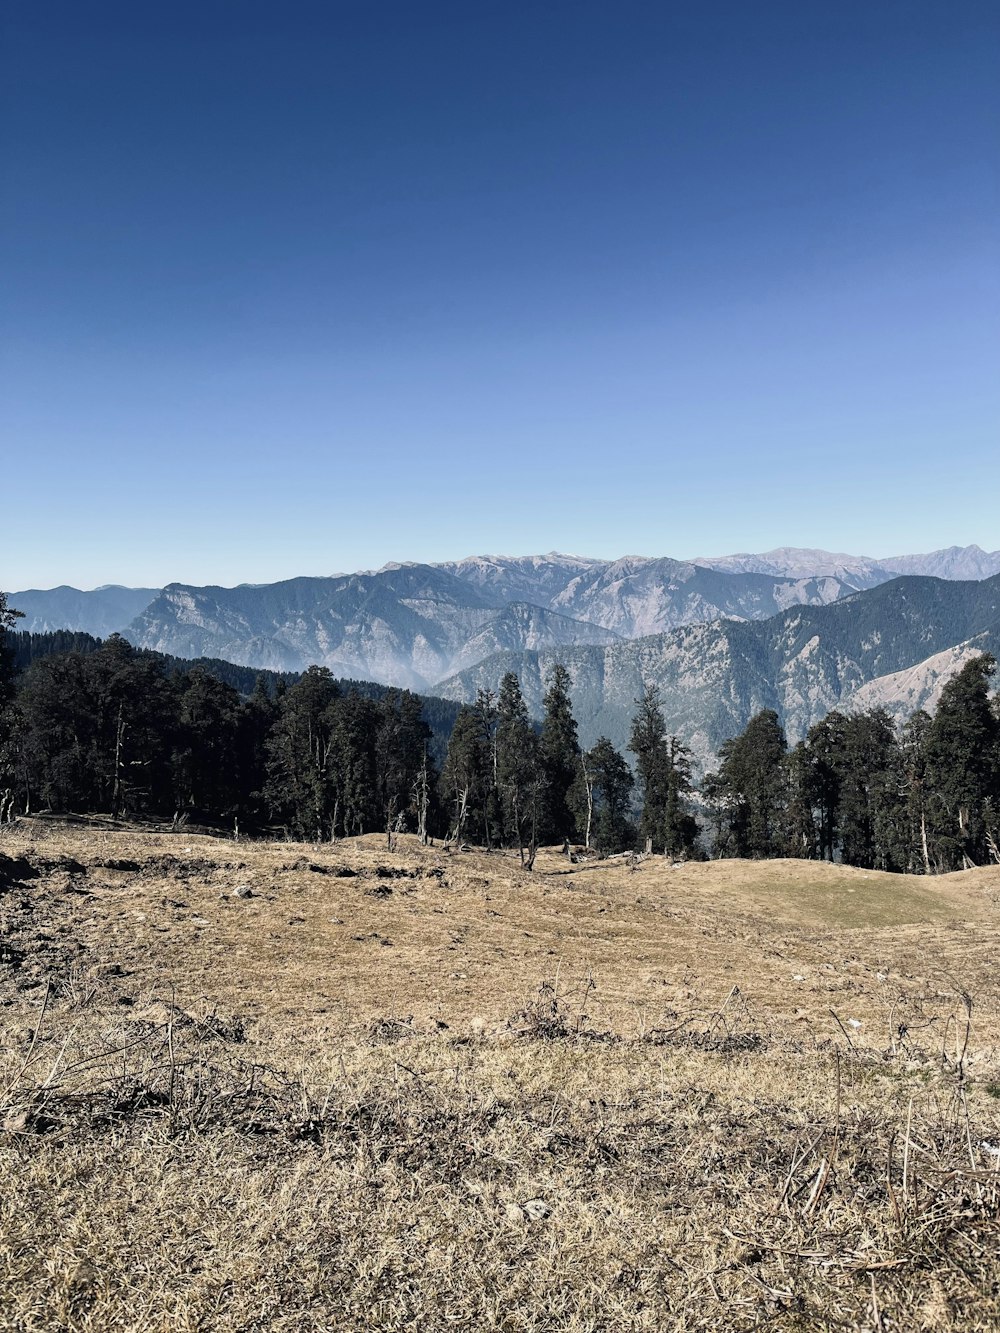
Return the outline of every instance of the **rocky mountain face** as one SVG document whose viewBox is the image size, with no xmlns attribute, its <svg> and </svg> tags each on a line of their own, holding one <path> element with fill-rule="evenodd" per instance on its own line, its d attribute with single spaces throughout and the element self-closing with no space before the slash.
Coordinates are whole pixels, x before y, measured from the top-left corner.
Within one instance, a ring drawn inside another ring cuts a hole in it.
<svg viewBox="0 0 1000 1333">
<path fill-rule="evenodd" d="M 625 638 L 642 637 L 692 623 L 702 623 L 721 618 L 767 619 L 794 604 L 825 605 L 855 590 L 855 586 L 832 576 L 795 578 L 753 573 L 727 573 L 665 559 L 655 560 L 629 557 L 575 577 L 550 604 L 554 609 L 608 628 Z"/>
<path fill-rule="evenodd" d="M 964 547 L 955 546 L 925 554 L 873 558 L 806 548 L 780 548 L 761 554 L 746 553 L 721 557 L 697 558 L 695 564 L 729 573 L 757 573 L 788 577 L 813 577 L 824 574 L 838 578 L 860 590 L 875 586 L 901 574 L 923 575 L 958 580 L 981 580 L 1000 573 L 1000 551 L 986 552 L 976 545 Z"/>
<path fill-rule="evenodd" d="M 460 562 L 458 566 L 393 565 L 376 572 L 331 579 L 299 579 L 273 585 L 227 589 L 171 585 L 125 630 L 129 638 L 143 646 L 180 656 L 213 656 L 279 670 L 296 670 L 316 661 L 339 674 L 356 675 L 421 689 L 498 651 L 542 650 L 574 644 L 597 645 L 723 618 L 764 620 L 794 605 L 825 605 L 853 591 L 852 586 L 832 576 L 796 579 L 757 574 L 730 574 L 672 560 L 631 557 L 608 563 L 554 555 L 521 559 L 493 557 Z"/>
<path fill-rule="evenodd" d="M 138 645 L 183 657 L 220 657 L 243 665 L 298 671 L 313 663 L 329 667 L 337 675 L 358 677 L 418 689 L 493 652 L 554 647 L 572 643 L 605 644 L 615 636 L 600 627 L 582 624 L 540 607 L 521 604 L 496 605 L 468 583 L 447 572 L 425 565 L 393 566 L 376 573 L 331 579 L 305 578 L 260 587 L 202 588 L 171 584 L 128 627 L 127 636 Z"/>
<path fill-rule="evenodd" d="M 860 588 L 895 577 L 886 572 L 869 582 L 828 573 L 788 574 L 774 572 L 716 569 L 663 557 L 626 556 L 610 562 L 554 553 L 532 557 L 478 557 L 442 566 L 500 604 L 522 600 L 610 630 L 620 637 L 635 638 L 692 623 L 700 623 L 724 617 L 762 620 L 796 604 L 824 605 Z"/>
<path fill-rule="evenodd" d="M 496 654 L 602 647 L 720 621 L 765 622 L 801 609 L 830 607 L 896 579 L 895 566 L 909 573 L 928 569 L 951 580 L 970 570 L 977 577 L 1000 570 L 1000 554 L 968 547 L 882 560 L 795 548 L 688 562 L 637 555 L 609 561 L 557 553 L 527 557 L 483 556 L 439 565 L 395 564 L 378 571 L 324 578 L 300 578 L 269 585 L 227 588 L 172 584 L 162 590 L 109 587 L 86 593 L 70 588 L 10 593 L 10 604 L 28 613 L 20 628 L 39 631 L 60 628 L 81 629 L 101 637 L 120 631 L 138 644 L 180 657 L 215 656 L 246 666 L 298 671 L 313 663 L 325 664 L 336 674 L 425 689 Z"/>
<path fill-rule="evenodd" d="M 954 546 L 925 555 L 914 555 L 885 558 L 881 563 L 884 568 L 896 574 L 920 574 L 955 580 L 982 580 L 1000 573 L 1000 551 L 986 552 L 976 545 L 965 547 Z"/>
<path fill-rule="evenodd" d="M 739 733 L 761 708 L 775 708 L 794 742 L 831 709 L 858 700 L 861 688 L 995 630 L 1000 618 L 1000 576 L 981 582 L 949 582 L 932 578 L 904 577 L 824 606 L 795 606 L 766 621 L 719 621 L 601 647 L 577 647 L 567 650 L 500 654 L 436 686 L 437 695 L 471 703 L 480 687 L 495 689 L 506 670 L 519 674 L 529 710 L 539 714 L 547 676 L 557 660 L 565 664 L 573 680 L 572 697 L 583 741 L 588 745 L 603 733 L 620 746 L 626 743 L 635 700 L 648 683 L 659 686 L 668 726 L 690 745 L 701 762 L 711 764 L 721 741 Z"/>
<path fill-rule="evenodd" d="M 890 580 L 895 575 L 882 562 L 870 557 L 828 552 L 820 549 L 784 547 L 760 554 L 742 553 L 720 557 L 698 557 L 694 563 L 704 567 L 727 573 L 760 574 L 790 578 L 806 578 L 824 576 L 836 578 L 856 590 L 862 590 Z"/>
<path fill-rule="evenodd" d="M 936 709 L 944 686 L 972 657 L 990 652 L 1000 661 L 1000 623 L 994 628 L 927 658 L 912 666 L 877 678 L 861 686 L 841 701 L 840 707 L 847 712 L 863 711 L 877 707 L 886 709 L 898 724 L 905 723 L 919 708 L 931 713 Z"/>
<path fill-rule="evenodd" d="M 552 552 L 546 555 L 520 557 L 500 556 L 478 556 L 434 566 L 460 578 L 474 587 L 493 604 L 500 605 L 512 602 L 525 602 L 548 607 L 575 577 L 607 566 L 607 561 Z"/>
<path fill-rule="evenodd" d="M 67 586 L 44 590 L 28 590 L 9 594 L 9 604 L 23 613 L 24 618 L 16 623 L 19 630 L 40 633 L 61 629 L 86 632 L 100 638 L 122 631 L 158 594 L 158 589 L 121 587 L 115 584 L 89 591 L 83 591 Z"/>
</svg>

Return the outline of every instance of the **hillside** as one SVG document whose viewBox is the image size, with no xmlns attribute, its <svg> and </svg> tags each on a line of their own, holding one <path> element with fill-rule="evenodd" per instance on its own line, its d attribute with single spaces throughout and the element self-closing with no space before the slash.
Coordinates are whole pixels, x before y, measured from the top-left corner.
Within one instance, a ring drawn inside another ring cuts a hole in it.
<svg viewBox="0 0 1000 1333">
<path fill-rule="evenodd" d="M 660 687 L 667 723 L 707 764 L 724 740 L 741 732 L 752 715 L 764 707 L 776 709 L 793 741 L 868 682 L 912 666 L 986 631 L 1000 619 L 1000 576 L 980 582 L 953 582 L 906 576 L 823 607 L 796 607 L 763 622 L 720 621 L 600 648 L 574 648 L 567 652 L 500 654 L 436 687 L 443 696 L 470 703 L 480 688 L 496 688 L 506 670 L 517 672 L 530 710 L 539 714 L 547 676 L 558 659 L 571 673 L 573 705 L 586 745 L 605 733 L 619 746 L 625 744 L 634 702 L 648 683 Z"/>
<path fill-rule="evenodd" d="M 922 881 L 807 863 L 570 862 L 545 852 L 530 876 L 509 857 L 360 838 L 330 846 L 246 843 L 24 821 L 0 834 L 0 889 L 6 897 L 0 1021 L 0 1322 L 11 1329 L 198 1328 L 316 1333 L 333 1328 L 646 1329 L 668 1325 L 702 1333 L 762 1326 L 871 1328 L 874 1298 L 882 1328 L 984 1331 L 997 1326 L 1000 1200 L 993 1151 L 1000 1138 L 997 974 L 999 870 Z"/>
<path fill-rule="evenodd" d="M 606 644 L 614 635 L 537 607 L 499 606 L 451 574 L 418 564 L 336 579 L 297 579 L 278 584 L 228 589 L 169 585 L 128 628 L 127 635 L 137 645 L 180 656 L 216 656 L 247 665 L 299 671 L 312 664 L 325 665 L 337 675 L 353 675 L 419 690 L 469 661 L 469 643 L 481 645 L 471 651 L 480 653 L 581 642 Z"/>
<path fill-rule="evenodd" d="M 260 682 L 271 697 L 281 688 L 294 684 L 301 677 L 299 672 L 274 672 L 259 668 L 243 666 L 217 658 L 180 658 L 147 649 L 143 651 L 162 661 L 165 671 L 169 674 L 201 670 L 235 689 L 245 697 L 249 697 Z M 62 631 L 39 634 L 15 630 L 7 636 L 15 677 L 22 675 L 32 663 L 56 654 L 73 653 L 91 654 L 101 647 L 102 640 L 86 634 Z M 438 766 L 443 763 L 459 704 L 442 698 L 421 693 L 422 715 L 432 732 L 428 749 Z M 363 697 L 376 700 L 383 698 L 392 687 L 373 681 L 339 677 L 335 682 L 341 694 L 357 693 Z"/>
<path fill-rule="evenodd" d="M 26 613 L 19 627 L 28 632 L 68 629 L 103 636 L 119 631 L 137 645 L 182 658 L 207 657 L 280 672 L 300 672 L 313 663 L 327 666 L 334 674 L 425 690 L 497 654 L 562 650 L 574 645 L 604 646 L 721 620 L 764 621 L 798 606 L 822 607 L 894 580 L 900 574 L 933 574 L 953 580 L 996 574 L 1000 556 L 974 546 L 879 560 L 817 550 L 792 548 L 692 561 L 634 555 L 608 560 L 554 553 L 524 557 L 480 556 L 440 564 L 394 563 L 376 571 L 231 588 L 174 583 L 161 590 L 108 587 L 84 593 L 70 587 L 10 594 L 10 603 Z"/>
<path fill-rule="evenodd" d="M 899 723 L 904 722 L 919 709 L 932 713 L 936 709 L 943 687 L 971 658 L 983 653 L 990 653 L 1000 661 L 1000 624 L 963 642 L 925 659 L 910 667 L 875 678 L 846 696 L 840 704 L 847 711 L 860 711 L 878 707 L 886 709 Z"/>
</svg>

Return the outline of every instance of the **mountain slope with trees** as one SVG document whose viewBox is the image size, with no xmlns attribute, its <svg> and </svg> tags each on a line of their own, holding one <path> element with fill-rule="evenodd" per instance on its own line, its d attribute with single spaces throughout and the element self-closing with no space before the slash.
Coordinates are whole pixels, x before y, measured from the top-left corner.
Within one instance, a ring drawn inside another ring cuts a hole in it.
<svg viewBox="0 0 1000 1333">
<path fill-rule="evenodd" d="M 557 660 L 565 664 L 572 678 L 572 698 L 583 742 L 589 745 L 602 733 L 620 747 L 626 743 L 632 703 L 650 685 L 657 686 L 670 727 L 703 763 L 728 739 L 741 731 L 756 712 L 772 708 L 791 737 L 801 738 L 815 722 L 868 682 L 904 669 L 986 631 L 1000 619 L 1000 576 L 979 582 L 951 582 L 928 578 L 903 577 L 824 607 L 797 607 L 763 622 L 720 621 L 602 647 L 577 647 L 555 653 L 500 654 L 436 687 L 442 696 L 468 702 L 482 689 L 494 689 L 505 671 L 517 672 L 530 712 L 540 715 L 544 679 Z"/>
<path fill-rule="evenodd" d="M 211 656 L 278 670 L 302 670 L 312 664 L 324 665 L 337 675 L 359 675 L 386 683 L 421 689 L 478 656 L 495 651 L 578 642 L 605 643 L 614 637 L 610 632 L 540 608 L 498 605 L 452 574 L 423 565 L 408 565 L 337 579 L 297 579 L 277 584 L 229 589 L 170 585 L 128 628 L 127 637 L 138 645 L 180 656 Z"/>
<path fill-rule="evenodd" d="M 210 657 L 277 671 L 302 671 L 313 662 L 327 665 L 334 673 L 423 689 L 497 651 L 541 650 L 571 643 L 602 644 L 720 619 L 763 620 L 797 605 L 822 606 L 893 579 L 900 572 L 979 578 L 1000 570 L 1000 553 L 957 547 L 923 556 L 901 556 L 880 561 L 817 550 L 784 548 L 760 555 L 740 555 L 692 561 L 634 556 L 605 560 L 554 553 L 524 557 L 480 556 L 435 565 L 399 563 L 356 574 L 227 588 L 172 584 L 161 590 L 109 586 L 87 592 L 68 587 L 11 594 L 11 603 L 24 611 L 26 631 L 77 630 L 103 637 L 119 631 L 136 644 L 181 657 Z"/>
</svg>

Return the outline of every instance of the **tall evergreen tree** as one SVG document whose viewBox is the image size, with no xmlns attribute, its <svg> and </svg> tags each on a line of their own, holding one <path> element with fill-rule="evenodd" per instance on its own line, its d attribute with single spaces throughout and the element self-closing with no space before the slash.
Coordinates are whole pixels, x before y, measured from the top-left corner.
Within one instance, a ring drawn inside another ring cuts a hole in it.
<svg viewBox="0 0 1000 1333">
<path fill-rule="evenodd" d="M 8 631 L 12 630 L 17 619 L 23 616 L 22 612 L 8 606 L 6 594 L 0 591 L 0 730 L 3 724 L 2 715 L 10 701 L 13 673 L 13 651 L 8 639 Z"/>
<path fill-rule="evenodd" d="M 531 725 L 516 674 L 509 672 L 502 678 L 497 703 L 496 742 L 496 783 L 501 803 L 505 843 L 518 846 L 522 864 L 530 869 L 534 862 L 547 782 L 536 735 Z"/>
<path fill-rule="evenodd" d="M 568 841 L 575 831 L 576 819 L 571 794 L 580 772 L 580 748 L 570 695 L 571 676 L 563 664 L 555 664 L 543 702 L 544 712 L 539 741 L 540 756 L 546 782 L 546 796 L 542 837 L 543 842 Z"/>
<path fill-rule="evenodd" d="M 581 770 L 585 784 L 583 808 L 588 816 L 583 832 L 588 846 L 595 842 L 601 852 L 608 856 L 629 849 L 634 845 L 636 830 L 629 817 L 630 801 L 635 779 L 626 761 L 607 737 L 600 737 L 593 747 L 582 757 Z"/>
<path fill-rule="evenodd" d="M 900 870 L 898 828 L 902 813 L 903 798 L 899 790 L 899 753 L 894 724 L 885 709 L 875 709 L 845 718 L 840 787 L 839 820 L 842 859 L 847 864 L 885 870 Z"/>
<path fill-rule="evenodd" d="M 337 687 L 328 668 L 312 666 L 281 700 L 276 723 L 268 745 L 269 757 L 267 794 L 273 813 L 299 838 L 324 842 L 334 836 L 338 817 L 336 776 L 332 761 L 336 718 L 334 708 L 338 695 Z"/>
<path fill-rule="evenodd" d="M 807 763 L 803 796 L 815 812 L 815 824 L 820 857 L 832 861 L 839 843 L 839 817 L 843 771 L 844 734 L 845 716 L 835 709 L 810 729 L 806 738 L 805 758 Z"/>
<path fill-rule="evenodd" d="M 392 779 L 380 788 L 377 773 L 376 739 L 383 722 L 378 701 L 363 695 L 352 688 L 346 696 L 338 698 L 332 709 L 331 770 L 334 827 L 349 836 L 386 828 L 386 800 Z"/>
<path fill-rule="evenodd" d="M 635 700 L 636 711 L 633 717 L 628 748 L 635 756 L 642 796 L 642 808 L 639 827 L 640 835 L 651 849 L 659 842 L 667 801 L 667 773 L 663 758 L 663 746 L 666 734 L 666 727 L 657 686 L 647 685 L 640 699 Z"/>
<path fill-rule="evenodd" d="M 376 798 L 384 818 L 384 827 L 390 837 L 398 822 L 409 812 L 415 818 L 413 803 L 414 786 L 426 755 L 426 748 L 430 735 L 430 729 L 423 720 L 420 699 L 409 691 L 389 690 L 377 706 L 379 719 L 375 735 L 375 780 Z"/>
<path fill-rule="evenodd" d="M 279 706 L 269 693 L 263 676 L 258 675 L 251 695 L 241 705 L 238 728 L 236 762 L 239 775 L 240 806 L 239 817 L 241 823 L 259 827 L 265 823 L 268 811 L 265 790 L 267 784 L 268 740 L 277 718 Z M 279 682 L 283 697 L 285 686 Z"/>
<path fill-rule="evenodd" d="M 787 794 L 785 832 L 789 856 L 805 859 L 813 859 L 819 855 L 820 843 L 813 803 L 814 783 L 814 765 L 807 741 L 801 741 L 786 755 Z"/>
<path fill-rule="evenodd" d="M 478 709 L 467 705 L 459 711 L 450 738 L 440 782 L 443 802 L 449 813 L 449 839 L 461 843 L 468 835 L 474 840 L 485 840 L 482 819 L 487 789 L 493 786 L 492 732 L 488 751 L 482 728 L 482 720 Z"/>
<path fill-rule="evenodd" d="M 674 734 L 668 737 L 657 686 L 647 686 L 641 699 L 636 700 L 636 712 L 633 718 L 629 747 L 636 757 L 643 798 L 640 833 L 649 848 L 661 847 L 670 858 L 690 855 L 695 848 L 699 828 L 686 800 L 693 789 L 691 751 Z"/>
<path fill-rule="evenodd" d="M 498 699 L 491 689 L 479 689 L 474 707 L 477 720 L 484 761 L 483 778 L 479 792 L 480 803 L 478 809 L 482 838 L 487 848 L 491 848 L 502 830 L 502 815 L 499 791 L 497 728 L 498 724 Z"/>
<path fill-rule="evenodd" d="M 719 752 L 720 768 L 706 780 L 705 791 L 714 807 L 717 832 L 717 849 L 721 854 L 743 857 L 768 857 L 781 855 L 787 844 L 786 821 L 787 772 L 785 763 L 786 741 L 778 716 L 773 710 L 763 710 L 752 719 L 741 736 L 725 743 Z"/>
<path fill-rule="evenodd" d="M 238 817 L 240 806 L 239 734 L 242 710 L 239 695 L 233 688 L 210 676 L 202 669 L 196 669 L 177 681 L 178 701 L 178 722 L 174 750 L 174 777 L 178 806 L 213 810 L 222 818 Z"/>
<path fill-rule="evenodd" d="M 932 796 L 929 804 L 934 856 L 941 869 L 954 869 L 982 863 L 990 856 L 987 834 L 1000 780 L 1000 724 L 990 702 L 989 687 L 997 665 L 992 654 L 982 654 L 973 658 L 944 686 L 926 741 L 926 780 Z"/>
</svg>

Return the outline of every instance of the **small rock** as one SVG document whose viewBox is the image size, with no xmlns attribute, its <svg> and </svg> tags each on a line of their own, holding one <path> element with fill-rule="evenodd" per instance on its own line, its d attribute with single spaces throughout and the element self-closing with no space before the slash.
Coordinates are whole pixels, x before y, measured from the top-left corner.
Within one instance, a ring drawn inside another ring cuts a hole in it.
<svg viewBox="0 0 1000 1333">
<path fill-rule="evenodd" d="M 521 1208 L 525 1216 L 532 1221 L 539 1221 L 544 1219 L 550 1214 L 551 1209 L 544 1199 L 538 1198 L 534 1198 L 521 1203 Z"/>
<path fill-rule="evenodd" d="M 246 885 L 239 885 L 231 891 L 231 896 L 242 899 L 248 899 L 254 896 L 250 887 Z"/>
</svg>

